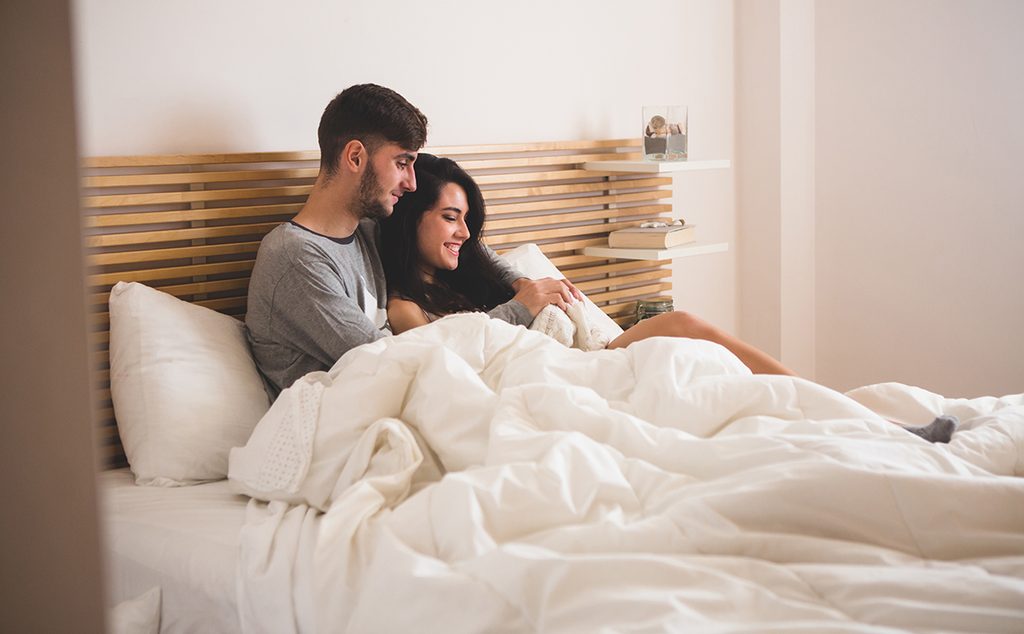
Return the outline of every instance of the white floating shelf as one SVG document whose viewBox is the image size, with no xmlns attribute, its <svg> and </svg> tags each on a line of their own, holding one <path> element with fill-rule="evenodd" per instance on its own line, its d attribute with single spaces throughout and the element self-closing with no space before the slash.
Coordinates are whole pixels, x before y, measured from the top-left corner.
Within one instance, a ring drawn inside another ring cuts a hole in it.
<svg viewBox="0 0 1024 634">
<path fill-rule="evenodd" d="M 667 173 L 700 170 L 728 168 L 732 164 L 729 159 L 714 160 L 678 161 L 618 160 L 590 161 L 583 163 L 584 169 L 594 171 L 631 172 L 650 173 Z"/>
<path fill-rule="evenodd" d="M 728 243 L 715 243 L 711 244 L 692 243 L 668 249 L 613 248 L 606 245 L 584 247 L 582 253 L 587 256 L 622 259 L 643 260 L 666 260 L 727 251 L 729 247 Z"/>
</svg>

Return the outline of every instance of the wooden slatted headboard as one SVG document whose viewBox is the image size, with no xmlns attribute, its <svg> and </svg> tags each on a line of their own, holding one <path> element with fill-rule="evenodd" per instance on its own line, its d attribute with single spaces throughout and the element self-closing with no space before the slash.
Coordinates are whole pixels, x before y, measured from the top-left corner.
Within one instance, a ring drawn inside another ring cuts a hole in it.
<svg viewBox="0 0 1024 634">
<path fill-rule="evenodd" d="M 95 380 L 101 412 L 104 460 L 111 468 L 126 465 L 117 432 L 109 386 L 109 320 L 107 305 L 110 289 L 118 280 L 141 282 L 191 302 L 240 318 L 244 316 L 248 280 L 261 237 L 299 211 L 317 175 L 319 152 L 298 152 L 108 157 L 84 160 L 84 220 L 89 300 L 92 311 L 90 337 L 96 358 Z M 613 140 L 425 148 L 429 152 L 455 159 L 479 181 L 488 207 L 485 241 L 499 253 L 532 241 L 585 293 L 623 326 L 632 323 L 636 300 L 664 295 L 671 288 L 669 262 L 610 260 L 580 255 L 583 247 L 606 243 L 609 231 L 668 215 L 671 210 L 671 178 L 583 170 L 582 162 L 639 158 L 637 140 Z"/>
</svg>

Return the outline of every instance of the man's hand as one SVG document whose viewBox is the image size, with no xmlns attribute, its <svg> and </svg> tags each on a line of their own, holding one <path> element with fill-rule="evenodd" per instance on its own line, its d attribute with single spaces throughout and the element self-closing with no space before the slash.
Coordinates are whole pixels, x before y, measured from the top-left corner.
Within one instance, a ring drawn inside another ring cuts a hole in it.
<svg viewBox="0 0 1024 634">
<path fill-rule="evenodd" d="M 582 294 L 569 280 L 558 280 L 551 278 L 543 278 L 536 280 L 531 280 L 527 278 L 518 278 L 512 285 L 516 293 L 514 298 L 525 306 L 534 317 L 548 305 L 555 304 L 564 311 L 573 300 L 582 300 Z"/>
</svg>

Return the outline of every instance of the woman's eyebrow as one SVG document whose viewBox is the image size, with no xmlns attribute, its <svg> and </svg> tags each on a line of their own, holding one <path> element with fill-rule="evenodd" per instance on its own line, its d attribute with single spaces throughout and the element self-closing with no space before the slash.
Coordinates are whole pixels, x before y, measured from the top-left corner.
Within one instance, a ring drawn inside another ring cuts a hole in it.
<svg viewBox="0 0 1024 634">
<path fill-rule="evenodd" d="M 448 210 L 456 212 L 461 214 L 465 212 L 457 207 L 449 206 L 442 209 L 443 210 Z"/>
</svg>

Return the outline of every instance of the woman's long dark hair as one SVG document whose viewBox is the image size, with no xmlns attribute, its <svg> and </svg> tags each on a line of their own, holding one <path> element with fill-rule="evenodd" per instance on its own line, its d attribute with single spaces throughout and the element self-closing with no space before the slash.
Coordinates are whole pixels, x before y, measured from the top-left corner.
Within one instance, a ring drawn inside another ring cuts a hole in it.
<svg viewBox="0 0 1024 634">
<path fill-rule="evenodd" d="M 428 313 L 439 315 L 468 311 L 487 311 L 515 296 L 512 287 L 502 280 L 499 272 L 479 240 L 486 215 L 482 193 L 472 177 L 452 160 L 421 153 L 414 164 L 418 189 L 402 196 L 390 216 L 381 221 L 381 255 L 389 293 L 413 301 Z M 458 184 L 465 192 L 469 204 L 465 219 L 470 235 L 460 248 L 457 268 L 453 270 L 437 270 L 432 282 L 423 279 L 417 237 L 419 225 L 424 213 L 436 205 L 443 187 L 448 183 Z"/>
</svg>

